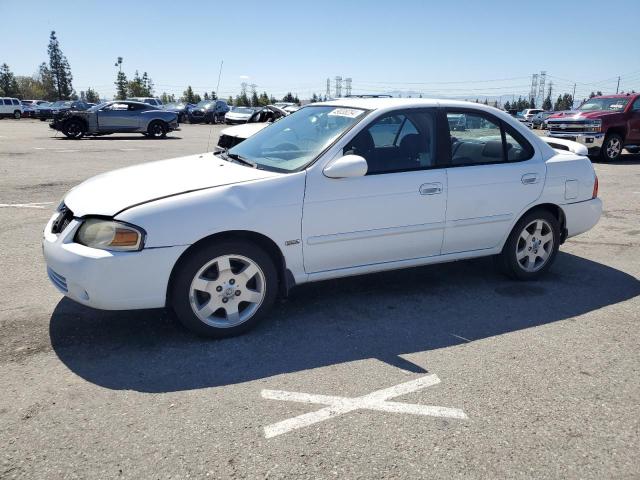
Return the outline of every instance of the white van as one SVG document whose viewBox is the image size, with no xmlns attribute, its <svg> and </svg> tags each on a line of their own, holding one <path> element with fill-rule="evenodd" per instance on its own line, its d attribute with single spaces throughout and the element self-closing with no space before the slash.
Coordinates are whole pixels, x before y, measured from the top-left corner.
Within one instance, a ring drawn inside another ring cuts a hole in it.
<svg viewBox="0 0 640 480">
<path fill-rule="evenodd" d="M 17 98 L 7 97 L 0 97 L 0 117 L 12 117 L 16 119 L 20 119 L 22 115 L 23 111 L 23 107 L 21 103 Z"/>
</svg>

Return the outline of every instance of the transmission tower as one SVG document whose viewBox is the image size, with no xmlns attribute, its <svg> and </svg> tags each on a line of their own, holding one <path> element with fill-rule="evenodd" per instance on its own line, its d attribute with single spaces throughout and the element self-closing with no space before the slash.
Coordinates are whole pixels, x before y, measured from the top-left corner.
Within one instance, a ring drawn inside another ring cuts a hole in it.
<svg viewBox="0 0 640 480">
<path fill-rule="evenodd" d="M 335 79 L 335 97 L 339 99 L 342 95 L 342 77 L 340 76 L 336 76 Z"/>
<path fill-rule="evenodd" d="M 325 100 L 331 98 L 331 89 L 330 78 L 327 78 L 326 81 L 326 87 Z"/>
<path fill-rule="evenodd" d="M 537 94 L 538 74 L 532 74 L 532 80 L 531 85 L 530 96 L 529 94 L 530 101 L 534 101 Z"/>
<path fill-rule="evenodd" d="M 546 76 L 546 71 L 541 71 L 539 79 L 539 88 L 538 92 L 539 102 L 535 102 L 539 105 L 541 105 L 544 100 Z"/>
<path fill-rule="evenodd" d="M 351 95 L 352 87 L 352 77 L 351 79 L 350 77 L 345 79 L 345 85 L 346 95 L 347 97 Z"/>
</svg>

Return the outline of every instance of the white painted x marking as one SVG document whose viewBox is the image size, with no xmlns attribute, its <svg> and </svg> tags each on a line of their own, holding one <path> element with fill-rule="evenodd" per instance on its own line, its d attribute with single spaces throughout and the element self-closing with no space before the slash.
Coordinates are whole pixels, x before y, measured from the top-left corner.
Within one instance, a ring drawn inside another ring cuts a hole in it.
<svg viewBox="0 0 640 480">
<path fill-rule="evenodd" d="M 362 396 L 353 398 L 337 396 L 320 395 L 276 390 L 262 390 L 261 394 L 263 398 L 267 399 L 326 405 L 327 406 L 316 411 L 304 414 L 264 427 L 265 438 L 270 438 L 344 414 L 361 409 L 387 412 L 462 419 L 467 419 L 466 415 L 461 409 L 387 401 L 392 398 L 407 394 L 440 383 L 440 379 L 434 373 L 420 378 Z"/>
</svg>

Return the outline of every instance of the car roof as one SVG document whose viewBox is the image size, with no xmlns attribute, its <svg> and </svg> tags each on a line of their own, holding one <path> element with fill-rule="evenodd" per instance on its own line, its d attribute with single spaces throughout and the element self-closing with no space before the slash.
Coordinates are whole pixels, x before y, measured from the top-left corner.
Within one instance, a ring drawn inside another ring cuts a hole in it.
<svg viewBox="0 0 640 480">
<path fill-rule="evenodd" d="M 324 102 L 313 103 L 312 106 L 329 106 L 359 108 L 369 110 L 388 110 L 401 108 L 418 107 L 435 107 L 439 106 L 453 108 L 471 108 L 495 113 L 498 109 L 491 106 L 473 102 L 442 99 L 408 98 L 365 98 L 346 97 Z"/>
<path fill-rule="evenodd" d="M 603 95 L 596 96 L 589 99 L 587 100 L 591 100 L 593 98 L 631 98 L 637 95 L 640 95 L 637 93 L 628 93 L 623 94 L 619 94 Z"/>
</svg>

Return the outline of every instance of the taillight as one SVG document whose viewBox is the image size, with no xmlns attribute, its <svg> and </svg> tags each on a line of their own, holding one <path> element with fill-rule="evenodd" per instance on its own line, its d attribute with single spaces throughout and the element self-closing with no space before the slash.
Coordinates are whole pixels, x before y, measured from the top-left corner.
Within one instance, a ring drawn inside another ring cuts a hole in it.
<svg viewBox="0 0 640 480">
<path fill-rule="evenodd" d="M 593 190 L 592 195 L 592 199 L 598 198 L 597 197 L 598 195 L 599 183 L 597 175 L 596 174 L 595 178 Z"/>
</svg>

